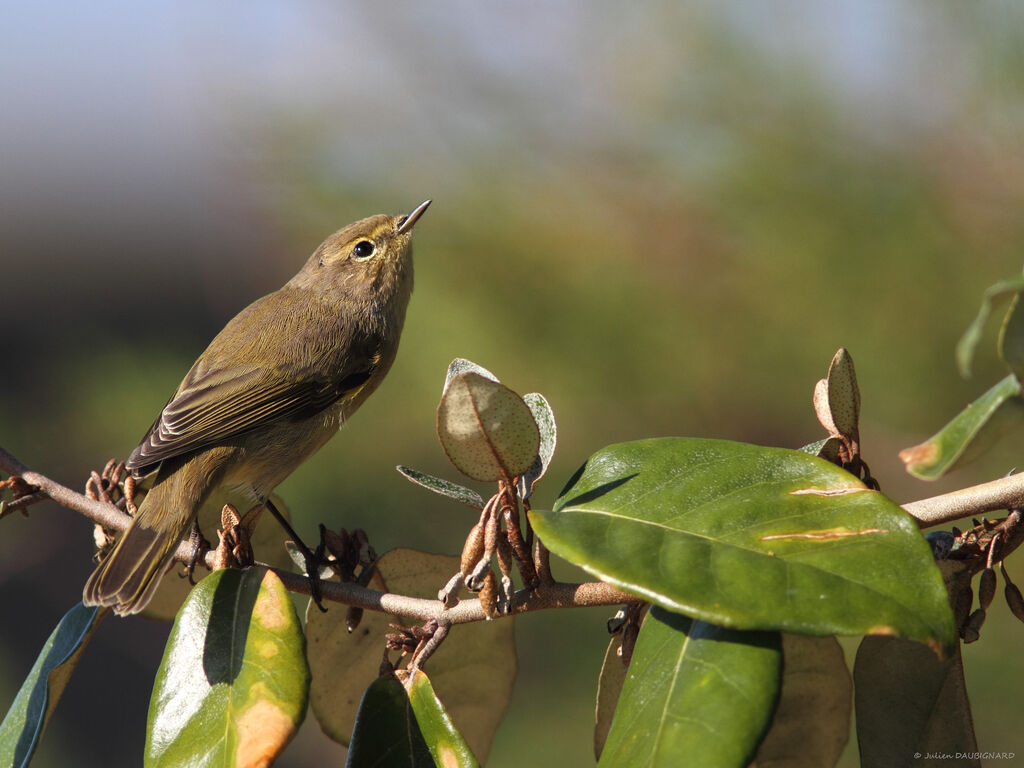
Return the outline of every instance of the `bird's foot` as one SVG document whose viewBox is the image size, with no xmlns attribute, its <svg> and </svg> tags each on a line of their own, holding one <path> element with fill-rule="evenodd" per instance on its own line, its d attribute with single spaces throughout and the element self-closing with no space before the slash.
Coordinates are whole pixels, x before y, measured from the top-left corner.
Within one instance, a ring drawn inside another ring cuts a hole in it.
<svg viewBox="0 0 1024 768">
<path fill-rule="evenodd" d="M 190 532 L 188 540 L 192 549 L 190 554 L 189 559 L 181 576 L 188 579 L 191 586 L 195 586 L 194 571 L 197 564 L 204 558 L 205 554 L 210 548 L 209 542 L 203 537 L 197 521 L 193 521 L 192 528 Z"/>
</svg>

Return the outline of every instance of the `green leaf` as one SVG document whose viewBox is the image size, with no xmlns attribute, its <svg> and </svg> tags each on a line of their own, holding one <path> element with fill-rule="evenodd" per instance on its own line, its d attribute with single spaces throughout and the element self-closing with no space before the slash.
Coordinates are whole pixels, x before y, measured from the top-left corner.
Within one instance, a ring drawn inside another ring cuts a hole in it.
<svg viewBox="0 0 1024 768">
<path fill-rule="evenodd" d="M 862 768 L 896 768 L 922 765 L 914 754 L 947 754 L 951 758 L 927 760 L 928 766 L 980 766 L 977 758 L 951 759 L 955 753 L 977 753 L 977 747 L 963 673 L 963 667 L 959 647 L 951 658 L 942 661 L 921 645 L 896 638 L 868 637 L 862 641 L 857 653 L 854 669 L 857 732 Z"/>
<path fill-rule="evenodd" d="M 455 727 L 444 707 L 434 692 L 429 679 L 423 671 L 418 670 L 411 674 L 404 672 L 396 673 L 406 689 L 411 707 L 420 730 L 437 765 L 447 768 L 474 768 L 479 765 L 464 738 Z"/>
<path fill-rule="evenodd" d="M 964 377 L 969 377 L 974 354 L 981 337 L 984 326 L 993 308 L 995 300 L 1024 291 L 1024 274 L 992 285 L 986 290 L 978 313 L 958 343 L 956 350 L 956 357 L 958 368 Z"/>
<path fill-rule="evenodd" d="M 1022 390 L 1020 381 L 1011 373 L 995 385 L 956 416 L 937 433 L 926 441 L 901 451 L 898 456 L 904 462 L 907 472 L 923 480 L 934 480 L 977 457 L 985 450 L 997 442 L 1024 417 L 1024 403 L 1020 398 Z"/>
<path fill-rule="evenodd" d="M 0 725 L 0 765 L 21 768 L 28 766 L 50 718 L 85 647 L 99 622 L 109 610 L 96 607 L 86 607 L 79 603 L 64 615 L 49 637 Z"/>
<path fill-rule="evenodd" d="M 484 508 L 484 500 L 477 492 L 447 480 L 430 475 L 398 464 L 396 468 L 398 472 L 412 482 L 433 492 L 479 510 Z"/>
<path fill-rule="evenodd" d="M 1024 379 L 1024 310 L 1022 306 L 1021 297 L 1019 292 L 1013 299 L 1001 325 L 998 342 L 998 350 L 1000 358 L 1016 376 L 1019 380 Z"/>
<path fill-rule="evenodd" d="M 445 640 L 426 664 L 433 684 L 474 753 L 485 762 L 495 734 L 511 697 L 516 674 L 514 621 L 509 619 L 453 626 Z M 392 631 L 390 623 L 402 620 L 383 613 L 366 611 L 356 632 L 349 633 L 345 626 L 345 610 L 329 609 L 325 614 L 309 603 L 306 628 L 309 664 L 313 674 L 310 692 L 311 709 L 325 734 L 336 741 L 347 745 L 352 737 L 361 691 L 378 677 L 385 633 Z M 396 548 L 381 555 L 368 586 L 377 590 L 435 599 L 438 590 L 459 567 L 458 558 Z M 407 619 L 406 626 L 418 623 Z"/>
<path fill-rule="evenodd" d="M 435 768 L 435 761 L 414 714 L 405 688 L 394 675 L 387 675 L 378 678 L 366 689 L 360 701 L 345 768 Z"/>
<path fill-rule="evenodd" d="M 599 676 L 595 712 L 594 751 L 596 760 L 600 758 L 610 729 L 622 687 L 626 678 L 627 667 L 620 653 L 623 636 L 621 631 L 612 636 L 606 651 Z"/>
<path fill-rule="evenodd" d="M 608 446 L 591 457 L 572 478 L 551 512 L 531 511 L 529 520 L 550 550 L 601 578 L 663 606 L 712 623 L 743 629 L 776 629 L 807 634 L 894 634 L 951 648 L 956 637 L 945 591 L 929 547 L 913 519 L 895 503 L 836 466 L 802 452 L 715 440 L 662 438 Z"/>
<path fill-rule="evenodd" d="M 435 762 L 412 711 L 405 688 L 392 674 L 378 678 L 366 689 L 359 704 L 345 768 L 435 768 Z"/>
<path fill-rule="evenodd" d="M 779 692 L 782 660 L 778 633 L 767 632 L 736 632 L 695 620 L 654 607 L 643 623 L 599 764 L 600 768 L 622 768 L 699 765 L 703 768 L 743 768 L 750 760 L 771 720 Z"/>
<path fill-rule="evenodd" d="M 784 766 L 788 768 L 827 768 L 837 763 L 849 738 L 853 686 L 842 648 L 834 637 L 817 637 L 784 633 L 782 637 L 783 669 L 781 696 L 769 730 L 758 748 L 756 759 L 751 768 Z M 925 653 L 931 652 L 920 646 Z"/>
<path fill-rule="evenodd" d="M 309 682 L 302 631 L 289 594 L 274 572 L 259 567 L 242 570 L 231 569 L 215 571 L 191 591 L 176 619 L 157 676 L 149 711 L 145 756 L 145 766 L 234 766 L 269 765 L 293 736 L 305 713 Z"/>
<path fill-rule="evenodd" d="M 954 754 L 977 751 L 973 723 L 964 680 L 960 645 L 949 659 L 941 661 L 919 645 L 894 638 L 865 638 L 860 645 L 854 667 L 857 733 L 864 768 L 919 765 L 911 756 L 916 753 Z M 971 562 L 967 560 L 946 559 L 937 563 L 945 582 L 956 625 L 964 626 L 974 602 Z M 938 765 L 978 765 L 977 760 L 933 760 Z"/>
<path fill-rule="evenodd" d="M 437 429 L 442 446 L 455 467 L 471 478 L 485 482 L 516 477 L 529 469 L 538 454 L 540 437 L 538 427 L 529 408 L 520 396 L 501 384 L 474 372 L 455 375 L 448 383 L 438 408 Z"/>
<path fill-rule="evenodd" d="M 519 493 L 521 498 L 527 499 L 531 496 L 536 482 L 540 480 L 546 472 L 555 451 L 557 440 L 557 431 L 553 411 L 545 397 L 538 393 L 529 393 L 523 396 L 523 400 L 529 408 L 539 429 L 540 439 L 538 454 L 529 468 L 521 477 L 519 481 Z"/>
<path fill-rule="evenodd" d="M 479 764 L 436 695 L 426 674 L 418 670 L 412 674 L 402 671 L 377 678 L 366 690 L 360 702 L 346 764 L 347 768 L 360 768 L 364 766 L 409 768 L 442 766 L 446 768 L 476 768 Z"/>
</svg>

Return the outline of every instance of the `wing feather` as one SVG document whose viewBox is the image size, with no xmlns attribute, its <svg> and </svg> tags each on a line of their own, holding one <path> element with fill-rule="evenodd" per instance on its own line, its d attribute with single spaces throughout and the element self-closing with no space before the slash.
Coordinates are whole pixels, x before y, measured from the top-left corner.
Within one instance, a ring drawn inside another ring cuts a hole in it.
<svg viewBox="0 0 1024 768">
<path fill-rule="evenodd" d="M 371 371 L 345 372 L 339 380 L 331 381 L 323 378 L 307 377 L 279 368 L 272 371 L 248 369 L 210 370 L 194 378 L 192 371 L 125 464 L 136 475 L 146 474 L 164 460 L 193 452 L 209 446 L 223 443 L 279 420 L 312 416 L 359 388 L 370 377 Z"/>
</svg>

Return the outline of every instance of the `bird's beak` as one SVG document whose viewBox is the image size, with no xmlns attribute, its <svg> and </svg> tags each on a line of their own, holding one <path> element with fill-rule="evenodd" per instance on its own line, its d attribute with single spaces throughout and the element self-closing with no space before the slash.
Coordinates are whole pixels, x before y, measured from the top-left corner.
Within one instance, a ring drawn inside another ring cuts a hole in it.
<svg viewBox="0 0 1024 768">
<path fill-rule="evenodd" d="M 412 229 L 417 221 L 430 205 L 432 201 L 428 199 L 418 206 L 401 221 L 396 231 L 396 234 L 401 234 Z"/>
</svg>

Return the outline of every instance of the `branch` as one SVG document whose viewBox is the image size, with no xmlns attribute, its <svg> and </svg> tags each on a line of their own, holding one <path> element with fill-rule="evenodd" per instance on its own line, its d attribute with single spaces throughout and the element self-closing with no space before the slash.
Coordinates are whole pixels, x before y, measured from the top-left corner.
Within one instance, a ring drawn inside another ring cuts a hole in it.
<svg viewBox="0 0 1024 768">
<path fill-rule="evenodd" d="M 451 608 L 446 609 L 441 601 L 411 597 L 369 589 L 353 583 L 332 582 L 321 582 L 321 592 L 323 599 L 423 621 L 434 619 L 453 624 L 488 620 L 479 600 L 474 598 L 461 600 Z M 514 596 L 512 614 L 521 614 L 545 609 L 581 607 L 612 606 L 640 602 L 641 598 L 602 582 L 581 583 L 560 583 L 542 584 L 535 590 L 519 590 Z M 292 572 L 271 568 L 282 580 L 289 591 L 309 595 L 310 589 L 308 578 Z"/>
<path fill-rule="evenodd" d="M 998 510 L 1024 507 L 1024 473 L 1017 473 L 1003 478 L 938 496 L 904 504 L 903 509 L 916 519 L 922 528 L 931 527 L 972 515 L 979 515 Z"/>
<path fill-rule="evenodd" d="M 322 598 L 331 601 L 423 621 L 434 619 L 452 624 L 466 623 L 488 619 L 478 599 L 465 599 L 447 609 L 441 601 L 417 598 L 378 591 L 352 583 L 331 582 L 321 582 Z M 534 591 L 522 590 L 515 595 L 513 614 L 553 608 L 608 606 L 639 602 L 641 598 L 601 582 L 579 584 L 563 583 L 543 584 Z M 47 497 L 65 507 L 78 512 L 109 530 L 120 532 L 127 528 L 132 518 L 111 504 L 93 500 L 64 486 L 41 474 L 30 470 L 0 446 L 0 469 L 11 475 L 18 475 L 28 483 L 39 488 Z M 289 591 L 310 595 L 310 583 L 305 576 L 266 565 L 280 578 Z M 183 563 L 189 563 L 193 550 L 192 546 L 185 541 L 179 546 L 174 559 Z M 213 571 L 214 551 L 206 552 L 203 563 Z"/>
<path fill-rule="evenodd" d="M 903 509 L 916 519 L 922 529 L 969 516 L 1004 509 L 1024 507 L 1024 472 L 990 482 L 903 505 Z M 373 590 L 354 583 L 324 582 L 322 586 L 323 599 L 423 621 L 434 619 L 454 624 L 488 619 L 477 599 L 466 599 L 445 610 L 442 601 L 416 598 Z M 602 582 L 577 584 L 542 581 L 536 589 L 516 592 L 512 613 L 517 614 L 552 608 L 609 606 L 640 601 L 639 597 Z M 11 475 L 18 475 L 54 501 L 85 516 L 109 530 L 123 531 L 132 519 L 111 504 L 90 499 L 27 467 L 0 446 L 0 469 Z M 292 592 L 310 595 L 309 579 L 296 573 L 268 566 Z M 188 563 L 193 547 L 183 542 L 174 556 L 178 562 Z M 213 570 L 213 551 L 206 553 L 203 564 Z"/>
</svg>

